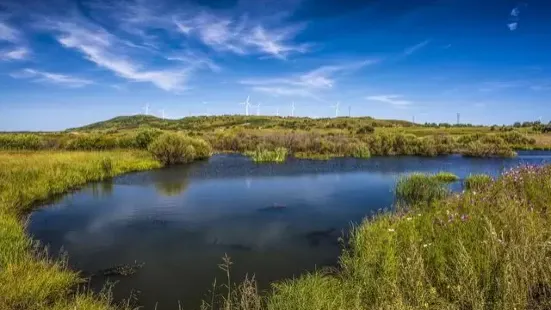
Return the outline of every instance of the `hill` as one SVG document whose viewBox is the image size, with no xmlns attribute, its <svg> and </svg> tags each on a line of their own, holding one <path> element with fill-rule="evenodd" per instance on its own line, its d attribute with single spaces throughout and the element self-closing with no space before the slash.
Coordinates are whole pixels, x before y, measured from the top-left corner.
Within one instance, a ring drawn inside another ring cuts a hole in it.
<svg viewBox="0 0 551 310">
<path fill-rule="evenodd" d="M 121 116 L 108 120 L 95 123 L 81 127 L 68 129 L 67 131 L 95 131 L 128 130 L 144 127 L 155 128 L 165 130 L 190 130 L 205 131 L 238 127 L 245 127 L 253 129 L 271 128 L 278 129 L 313 129 L 358 128 L 363 126 L 384 127 L 409 127 L 415 125 L 410 122 L 399 120 L 380 120 L 369 117 L 353 117 L 321 118 L 317 119 L 302 117 L 256 116 L 232 115 L 210 116 L 193 116 L 175 120 L 171 119 L 162 119 L 154 116 L 144 115 L 136 115 L 132 116 Z"/>
</svg>

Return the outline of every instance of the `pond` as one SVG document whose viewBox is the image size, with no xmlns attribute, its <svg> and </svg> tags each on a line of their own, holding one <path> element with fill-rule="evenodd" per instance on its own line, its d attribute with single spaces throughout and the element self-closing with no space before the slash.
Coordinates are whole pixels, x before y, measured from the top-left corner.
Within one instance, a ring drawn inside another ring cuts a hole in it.
<svg viewBox="0 0 551 310">
<path fill-rule="evenodd" d="M 351 223 L 359 223 L 365 216 L 392 206 L 394 185 L 399 175 L 416 171 L 427 172 L 450 171 L 463 178 L 472 173 L 500 174 L 503 170 L 523 163 L 544 164 L 551 161 L 551 152 L 521 152 L 515 159 L 470 159 L 455 155 L 435 158 L 407 157 L 377 157 L 366 160 L 345 158 L 323 161 L 291 159 L 283 164 L 255 164 L 245 157 L 238 155 L 215 155 L 208 161 L 182 166 L 125 175 L 106 182 L 91 184 L 79 191 L 65 196 L 30 215 L 28 232 L 48 247 L 53 256 L 67 251 L 70 266 L 91 276 L 90 285 L 97 291 L 108 281 L 117 281 L 113 294 L 118 301 L 135 294 L 137 304 L 149 309 L 177 309 L 179 303 L 185 309 L 197 309 L 202 299 L 208 299 L 208 293 L 216 277 L 219 284 L 225 277 L 218 267 L 225 252 L 233 259 L 232 276 L 237 282 L 247 274 L 255 274 L 261 289 L 267 289 L 271 281 L 292 277 L 327 266 L 335 266 L 341 249 L 338 238 L 350 228 Z M 130 264 L 145 263 L 136 273 L 126 277 L 104 275 L 101 271 L 120 264 Z M 459 182 L 453 189 L 461 189 Z"/>
</svg>

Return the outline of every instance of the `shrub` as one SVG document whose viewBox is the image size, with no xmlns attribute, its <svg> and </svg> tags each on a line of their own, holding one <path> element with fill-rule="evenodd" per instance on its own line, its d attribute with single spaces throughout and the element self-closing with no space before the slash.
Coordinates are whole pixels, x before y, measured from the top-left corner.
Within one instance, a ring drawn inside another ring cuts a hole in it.
<svg viewBox="0 0 551 310">
<path fill-rule="evenodd" d="M 506 143 L 514 145 L 532 145 L 536 143 L 535 139 L 526 137 L 526 136 L 522 134 L 517 131 L 510 131 L 512 132 L 500 133 L 498 136 L 503 139 Z"/>
<path fill-rule="evenodd" d="M 517 155 L 512 149 L 512 148 L 507 145 L 503 143 L 499 144 L 483 143 L 479 141 L 475 141 L 468 144 L 463 152 L 463 156 L 472 157 L 513 157 Z"/>
<path fill-rule="evenodd" d="M 493 181 L 492 177 L 488 175 L 484 174 L 477 174 L 475 175 L 471 175 L 467 177 L 464 181 L 464 186 L 466 190 L 474 190 L 479 191 L 489 186 Z"/>
<path fill-rule="evenodd" d="M 358 134 L 370 134 L 374 132 L 374 127 L 370 125 L 367 125 L 360 128 L 355 132 Z"/>
<path fill-rule="evenodd" d="M 141 129 L 137 134 L 135 138 L 135 145 L 139 148 L 143 149 L 147 149 L 150 143 L 161 134 L 162 134 L 162 131 L 154 129 Z"/>
<path fill-rule="evenodd" d="M 196 159 L 202 159 L 211 156 L 211 150 L 210 145 L 203 140 L 196 138 L 191 138 L 179 133 L 174 133 L 164 133 L 151 142 L 148 148 L 155 158 L 165 165 L 170 165 L 186 163 L 190 162 Z"/>
<path fill-rule="evenodd" d="M 398 202 L 411 206 L 423 203 L 429 204 L 434 201 L 444 198 L 449 192 L 444 182 L 443 182 L 438 178 L 433 175 L 429 175 L 420 173 L 414 173 L 409 175 L 401 177 L 396 184 L 395 192 Z"/>
</svg>

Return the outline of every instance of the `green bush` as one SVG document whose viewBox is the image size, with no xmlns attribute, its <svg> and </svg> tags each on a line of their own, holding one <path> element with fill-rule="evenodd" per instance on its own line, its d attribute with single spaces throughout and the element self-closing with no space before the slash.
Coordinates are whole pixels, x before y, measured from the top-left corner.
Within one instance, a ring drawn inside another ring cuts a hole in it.
<svg viewBox="0 0 551 310">
<path fill-rule="evenodd" d="M 212 152 L 209 144 L 205 141 L 198 138 L 191 138 L 179 133 L 171 133 L 164 133 L 151 142 L 148 148 L 155 158 L 165 165 L 172 165 L 186 163 L 193 161 L 193 160 L 206 158 L 210 156 Z"/>
<path fill-rule="evenodd" d="M 365 126 L 359 128 L 356 132 L 358 134 L 370 134 L 374 132 L 375 130 L 373 126 L 369 125 L 365 125 Z"/>
<path fill-rule="evenodd" d="M 466 190 L 472 190 L 479 191 L 488 187 L 493 181 L 492 177 L 488 175 L 482 174 L 477 174 L 475 175 L 471 175 L 467 177 L 464 181 L 464 185 Z"/>
<path fill-rule="evenodd" d="M 398 202 L 404 205 L 411 206 L 419 204 L 429 204 L 434 201 L 444 198 L 448 195 L 449 191 L 444 182 L 435 176 L 421 173 L 415 173 L 401 177 L 396 184 L 395 192 Z"/>
<path fill-rule="evenodd" d="M 515 157 L 516 154 L 511 147 L 504 143 L 496 142 L 498 143 L 484 143 L 480 141 L 476 141 L 468 144 L 462 152 L 463 156 L 470 157 Z"/>
<path fill-rule="evenodd" d="M 152 129 L 146 128 L 148 129 L 141 129 L 136 135 L 135 140 L 135 144 L 138 148 L 143 149 L 147 149 L 150 143 L 156 138 L 163 133 L 162 132 L 162 131 L 156 129 Z"/>
<path fill-rule="evenodd" d="M 371 156 L 371 154 L 369 148 L 366 144 L 360 143 L 353 145 L 351 156 L 357 158 L 370 158 Z"/>
</svg>

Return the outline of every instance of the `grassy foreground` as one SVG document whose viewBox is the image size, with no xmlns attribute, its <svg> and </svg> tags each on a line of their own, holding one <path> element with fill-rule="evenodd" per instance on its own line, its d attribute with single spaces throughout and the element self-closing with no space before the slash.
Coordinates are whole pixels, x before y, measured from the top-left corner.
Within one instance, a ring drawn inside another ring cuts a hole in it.
<svg viewBox="0 0 551 310">
<path fill-rule="evenodd" d="M 418 195 L 414 197 L 405 192 L 409 205 L 400 207 L 395 213 L 380 215 L 354 228 L 348 245 L 341 256 L 338 270 L 321 271 L 305 275 L 297 279 L 276 283 L 266 297 L 260 298 L 253 283 L 248 280 L 223 296 L 221 303 L 205 304 L 205 309 L 294 309 L 298 310 L 315 309 L 436 309 L 551 309 L 551 166 L 543 167 L 524 167 L 509 171 L 495 181 L 485 177 L 484 184 L 476 189 L 434 200 L 434 195 Z M 435 177 L 428 177 L 427 193 L 433 190 L 440 194 L 440 185 L 433 182 Z M 423 182 L 420 176 L 414 176 L 413 183 Z M 408 180 L 403 180 L 402 187 L 407 187 Z"/>
<path fill-rule="evenodd" d="M 49 260 L 41 249 L 26 235 L 22 216 L 30 210 L 38 202 L 53 196 L 81 186 L 87 182 L 105 179 L 126 172 L 157 168 L 161 165 L 144 152 L 132 151 L 87 152 L 0 152 L 0 309 L 45 309 L 66 310 L 85 309 L 103 310 L 111 308 L 108 294 L 94 296 L 85 292 L 78 293 L 73 291 L 78 283 L 82 281 L 78 274 L 67 269 L 64 262 Z"/>
</svg>

